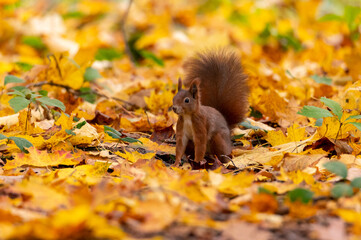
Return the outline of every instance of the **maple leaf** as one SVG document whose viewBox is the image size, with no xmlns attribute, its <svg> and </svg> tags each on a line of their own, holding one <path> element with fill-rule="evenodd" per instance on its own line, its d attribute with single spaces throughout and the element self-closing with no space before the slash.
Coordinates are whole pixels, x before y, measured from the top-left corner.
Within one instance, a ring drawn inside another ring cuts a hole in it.
<svg viewBox="0 0 361 240">
<path fill-rule="evenodd" d="M 130 152 L 126 151 L 125 153 L 116 152 L 117 155 L 127 160 L 132 163 L 134 163 L 140 159 L 152 159 L 155 155 L 155 153 L 150 153 L 142 154 L 136 151 Z"/>
<path fill-rule="evenodd" d="M 23 166 L 45 167 L 63 165 L 77 165 L 79 162 L 79 158 L 69 152 L 63 151 L 58 151 L 53 153 L 49 153 L 46 151 L 42 151 L 38 150 L 33 147 L 28 148 L 29 154 L 20 153 L 15 156 L 14 160 L 9 160 L 3 168 L 7 170 Z"/>
</svg>

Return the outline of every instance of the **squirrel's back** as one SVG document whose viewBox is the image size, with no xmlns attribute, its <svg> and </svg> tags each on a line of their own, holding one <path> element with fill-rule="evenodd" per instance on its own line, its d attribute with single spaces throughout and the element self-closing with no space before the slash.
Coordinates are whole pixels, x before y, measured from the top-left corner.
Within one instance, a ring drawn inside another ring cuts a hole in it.
<svg viewBox="0 0 361 240">
<path fill-rule="evenodd" d="M 221 49 L 221 50 L 201 52 L 194 57 L 186 61 L 184 65 L 185 69 L 185 85 L 188 87 L 193 80 L 199 78 L 200 80 L 200 87 L 201 101 L 202 105 L 210 106 L 218 110 L 225 118 L 228 124 L 231 125 L 241 122 L 243 120 L 248 109 L 248 101 L 247 101 L 249 90 L 247 82 L 247 76 L 243 71 L 240 58 L 236 53 L 227 49 Z"/>
</svg>

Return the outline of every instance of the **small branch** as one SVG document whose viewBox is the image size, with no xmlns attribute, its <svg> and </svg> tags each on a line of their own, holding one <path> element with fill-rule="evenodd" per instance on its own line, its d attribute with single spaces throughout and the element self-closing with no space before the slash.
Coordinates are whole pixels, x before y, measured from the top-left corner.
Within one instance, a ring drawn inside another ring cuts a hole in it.
<svg viewBox="0 0 361 240">
<path fill-rule="evenodd" d="M 129 46 L 127 36 L 126 37 L 125 25 L 133 0 L 129 0 L 128 3 L 127 9 L 125 11 L 120 23 L 120 27 L 123 39 L 125 46 L 125 51 L 126 53 L 129 57 L 131 61 L 135 66 L 136 62 L 134 55 L 133 55 Z"/>
<path fill-rule="evenodd" d="M 56 83 L 44 81 L 40 82 L 27 84 L 29 85 L 24 86 L 28 88 L 31 87 L 39 87 L 45 85 L 47 85 L 59 87 L 66 89 L 69 92 L 80 97 L 81 93 L 79 90 L 75 90 L 72 88 L 68 86 Z M 129 102 L 119 98 L 106 96 L 107 95 L 98 92 L 92 89 L 91 88 L 91 93 L 95 94 L 98 96 L 103 97 L 107 99 L 110 99 L 121 102 L 128 105 L 132 107 L 133 107 L 137 106 Z"/>
</svg>

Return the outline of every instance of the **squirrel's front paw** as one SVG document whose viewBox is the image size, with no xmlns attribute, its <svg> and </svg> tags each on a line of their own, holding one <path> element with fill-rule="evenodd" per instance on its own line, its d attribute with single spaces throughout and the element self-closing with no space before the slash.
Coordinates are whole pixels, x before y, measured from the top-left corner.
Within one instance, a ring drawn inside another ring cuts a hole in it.
<svg viewBox="0 0 361 240">
<path fill-rule="evenodd" d="M 194 162 L 199 163 L 197 164 L 203 165 L 207 163 L 207 160 L 203 159 L 201 160 L 194 160 Z"/>
<path fill-rule="evenodd" d="M 180 163 L 174 162 L 176 163 L 171 164 L 170 167 L 179 167 Z"/>
</svg>

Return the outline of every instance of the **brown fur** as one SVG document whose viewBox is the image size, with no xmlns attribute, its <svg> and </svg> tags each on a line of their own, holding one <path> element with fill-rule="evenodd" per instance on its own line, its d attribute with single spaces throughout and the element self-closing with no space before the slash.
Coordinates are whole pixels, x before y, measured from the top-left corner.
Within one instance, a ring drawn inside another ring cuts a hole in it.
<svg viewBox="0 0 361 240">
<path fill-rule="evenodd" d="M 227 156 L 231 154 L 232 148 L 229 125 L 242 121 L 247 110 L 247 103 L 248 87 L 246 81 L 246 76 L 243 72 L 239 57 L 232 52 L 225 50 L 198 54 L 198 58 L 193 58 L 186 62 L 186 81 L 190 86 L 188 90 L 182 89 L 182 82 L 180 78 L 178 81 L 178 92 L 173 99 L 173 111 L 179 115 L 176 131 L 176 160 L 173 166 L 178 166 L 186 149 L 194 149 L 194 160 L 198 163 L 202 161 L 207 150 L 223 162 L 229 162 Z"/>
<path fill-rule="evenodd" d="M 247 101 L 249 90 L 247 83 L 247 76 L 243 71 L 240 58 L 236 53 L 227 49 L 221 49 L 219 50 L 199 53 L 194 57 L 185 62 L 185 85 L 189 86 L 195 79 L 199 79 L 200 83 L 201 97 L 201 104 L 215 108 L 225 117 L 229 125 L 233 125 L 242 122 L 248 110 L 248 101 Z"/>
</svg>

